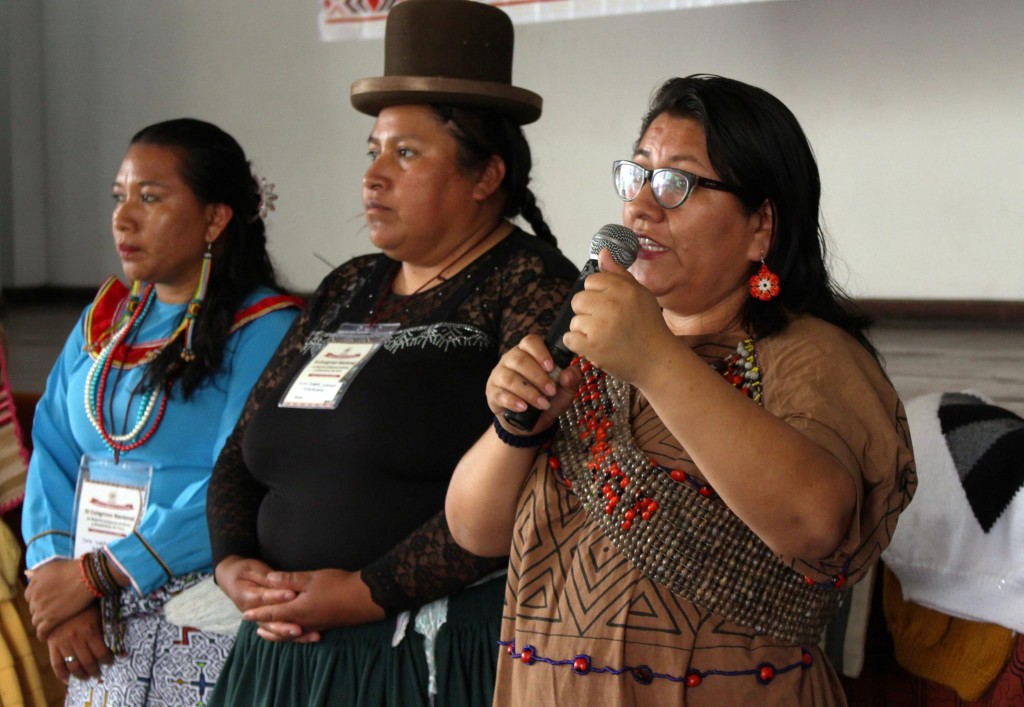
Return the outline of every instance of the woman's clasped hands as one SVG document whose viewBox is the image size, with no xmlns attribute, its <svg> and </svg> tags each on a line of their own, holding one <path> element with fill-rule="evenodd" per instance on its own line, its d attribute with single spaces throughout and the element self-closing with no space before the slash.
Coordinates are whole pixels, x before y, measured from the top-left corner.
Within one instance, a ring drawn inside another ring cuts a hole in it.
<svg viewBox="0 0 1024 707">
<path fill-rule="evenodd" d="M 362 581 L 359 573 L 336 569 L 290 572 L 275 570 L 259 560 L 234 556 L 218 564 L 216 574 L 218 584 L 243 613 L 243 618 L 258 624 L 257 634 L 268 641 L 307 643 L 319 641 L 321 632 L 327 629 L 377 620 L 384 617 L 383 611 L 373 602 L 368 588 Z"/>
<path fill-rule="evenodd" d="M 50 562 L 32 571 L 29 576 L 30 580 L 25 593 L 36 634 L 40 641 L 46 641 L 53 630 L 72 617 L 84 610 L 94 599 L 82 580 L 78 560 L 58 559 Z"/>
<path fill-rule="evenodd" d="M 37 637 L 47 645 L 51 666 L 56 676 L 66 685 L 70 676 L 83 678 L 100 676 L 100 665 L 110 663 L 113 656 L 104 643 L 98 607 L 92 604 L 94 599 L 80 577 L 79 561 L 63 559 L 52 561 L 31 572 L 29 583 L 25 593 Z"/>
</svg>

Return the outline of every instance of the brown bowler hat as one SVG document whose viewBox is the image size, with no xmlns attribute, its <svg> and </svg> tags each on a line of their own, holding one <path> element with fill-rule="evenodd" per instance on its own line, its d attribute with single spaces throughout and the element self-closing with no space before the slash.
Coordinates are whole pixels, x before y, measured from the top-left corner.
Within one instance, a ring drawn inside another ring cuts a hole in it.
<svg viewBox="0 0 1024 707">
<path fill-rule="evenodd" d="M 500 9 L 476 0 L 403 0 L 389 12 L 385 30 L 385 68 L 383 77 L 360 79 L 352 84 L 350 97 L 353 106 L 361 112 L 374 115 L 387 106 L 410 104 L 445 104 L 482 108 L 505 114 L 520 126 L 535 121 L 541 115 L 542 99 L 538 94 L 511 84 L 514 32 L 510 17 Z"/>
</svg>

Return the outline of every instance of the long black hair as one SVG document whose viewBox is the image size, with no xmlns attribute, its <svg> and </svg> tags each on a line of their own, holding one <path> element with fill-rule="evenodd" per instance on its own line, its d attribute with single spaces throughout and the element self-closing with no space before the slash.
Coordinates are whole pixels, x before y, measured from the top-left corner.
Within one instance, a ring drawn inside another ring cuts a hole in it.
<svg viewBox="0 0 1024 707">
<path fill-rule="evenodd" d="M 195 358 L 187 362 L 180 357 L 185 343 L 181 336 L 164 348 L 148 366 L 143 383 L 146 387 L 167 386 L 180 379 L 183 396 L 186 400 L 195 389 L 219 370 L 235 315 L 248 295 L 261 285 L 283 292 L 266 249 L 265 225 L 258 212 L 260 203 L 259 188 L 243 149 L 233 137 L 215 125 L 192 118 L 182 118 L 158 123 L 142 129 L 132 137 L 130 145 L 154 145 L 169 148 L 178 155 L 180 176 L 201 204 L 225 204 L 232 209 L 232 217 L 215 244 L 208 289 L 194 326 L 192 347 Z"/>
<path fill-rule="evenodd" d="M 443 105 L 431 105 L 432 110 L 458 143 L 457 156 L 460 167 L 466 170 L 480 169 L 493 155 L 498 155 L 505 163 L 506 172 L 501 187 L 506 199 L 501 217 L 508 219 L 523 216 L 536 236 L 554 245 L 558 242 L 546 222 L 529 185 L 532 167 L 531 151 L 521 127 L 503 114 L 483 109 Z"/>
<path fill-rule="evenodd" d="M 767 302 L 750 297 L 742 307 L 740 315 L 744 328 L 762 338 L 785 328 L 788 314 L 807 313 L 825 320 L 847 331 L 877 358 L 877 352 L 864 333 L 872 321 L 857 309 L 846 294 L 832 280 L 826 265 L 826 241 L 819 217 L 821 184 L 815 157 L 796 116 L 778 99 L 762 89 L 734 80 L 708 74 L 668 79 L 655 93 L 641 126 L 640 140 L 658 115 L 695 119 L 703 126 L 709 158 L 720 178 L 740 187 L 739 198 L 752 212 L 768 201 L 774 214 L 774 231 L 769 252 L 764 255 L 768 268 L 780 277 L 781 289 L 779 296 Z M 750 272 L 754 274 L 761 264 L 753 263 Z"/>
</svg>

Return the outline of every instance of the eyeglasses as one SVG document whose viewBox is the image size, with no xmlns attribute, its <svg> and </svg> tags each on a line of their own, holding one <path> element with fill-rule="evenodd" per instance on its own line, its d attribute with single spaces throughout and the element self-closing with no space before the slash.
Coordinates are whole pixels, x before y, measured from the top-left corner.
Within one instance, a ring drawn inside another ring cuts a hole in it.
<svg viewBox="0 0 1024 707">
<path fill-rule="evenodd" d="M 716 190 L 737 193 L 739 188 L 723 182 L 699 176 L 684 170 L 673 168 L 646 169 L 640 165 L 628 160 L 618 160 L 613 163 L 613 179 L 616 192 L 620 199 L 627 202 L 634 200 L 640 193 L 645 183 L 650 180 L 655 201 L 663 208 L 672 209 L 681 206 L 689 197 L 695 187 L 699 186 Z"/>
</svg>

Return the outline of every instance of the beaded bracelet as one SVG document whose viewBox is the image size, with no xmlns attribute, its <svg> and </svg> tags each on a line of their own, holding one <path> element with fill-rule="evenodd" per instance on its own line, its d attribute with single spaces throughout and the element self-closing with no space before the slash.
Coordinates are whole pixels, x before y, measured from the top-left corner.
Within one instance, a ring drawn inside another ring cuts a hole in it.
<svg viewBox="0 0 1024 707">
<path fill-rule="evenodd" d="M 91 561 L 92 575 L 97 587 L 107 596 L 118 593 L 120 589 L 113 577 L 109 567 L 106 555 L 101 551 L 96 551 L 91 554 Z"/>
<path fill-rule="evenodd" d="M 79 563 L 82 580 L 88 590 L 93 597 L 100 599 L 104 597 L 103 593 L 96 585 L 90 576 L 89 557 L 88 553 L 81 557 Z"/>
<path fill-rule="evenodd" d="M 544 430 L 534 435 L 516 435 L 509 432 L 500 424 L 499 419 L 495 416 L 493 422 L 495 432 L 500 440 L 507 445 L 517 448 L 530 448 L 539 446 L 547 442 L 553 438 L 558 429 L 558 425 L 555 424 Z"/>
</svg>

